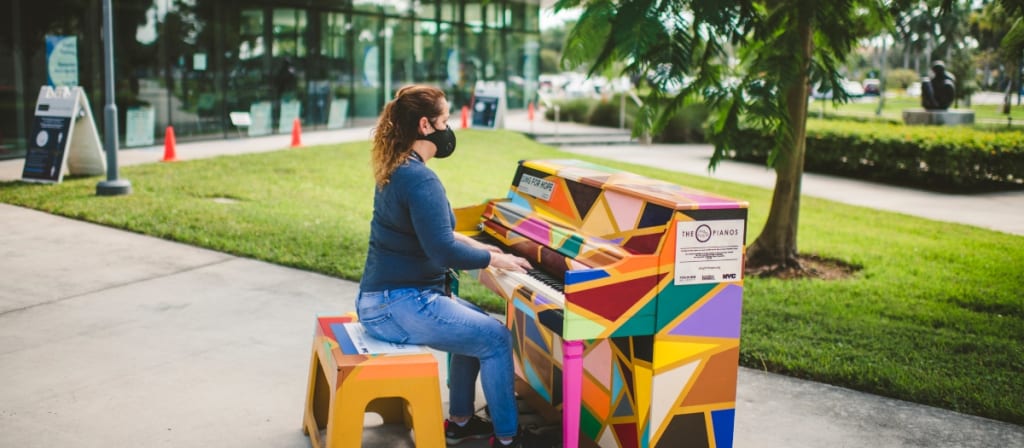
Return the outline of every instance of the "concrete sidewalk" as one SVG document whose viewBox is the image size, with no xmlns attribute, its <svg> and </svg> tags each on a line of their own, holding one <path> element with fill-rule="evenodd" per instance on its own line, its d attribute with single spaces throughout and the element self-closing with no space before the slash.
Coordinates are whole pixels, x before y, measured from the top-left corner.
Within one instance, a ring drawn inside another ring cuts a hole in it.
<svg viewBox="0 0 1024 448">
<path fill-rule="evenodd" d="M 354 310 L 355 283 L 7 205 L 0 205 L 0 293 L 0 447 L 74 446 L 83 448 L 121 446 L 164 447 L 308 447 L 301 427 L 314 314 Z M 741 369 L 738 386 L 735 446 L 742 448 L 823 447 L 1024 447 L 1023 427 L 754 370 Z M 178 159 L 279 149 L 288 146 L 288 135 L 262 138 L 179 144 Z M 394 427 L 374 427 L 365 436 L 366 447 L 412 446 L 407 435 Z M 369 137 L 368 128 L 303 135 L 306 145 Z M 123 165 L 160 161 L 162 148 L 121 151 Z M 0 179 L 20 178 L 21 161 L 0 162 Z M 1019 222 L 1024 208 L 1016 207 L 996 219 Z M 874 188 L 857 189 L 853 183 L 849 195 L 867 197 Z M 630 152 L 620 148 L 598 148 L 612 154 Z M 486 445 L 479 443 L 460 445 L 475 448 Z"/>
</svg>

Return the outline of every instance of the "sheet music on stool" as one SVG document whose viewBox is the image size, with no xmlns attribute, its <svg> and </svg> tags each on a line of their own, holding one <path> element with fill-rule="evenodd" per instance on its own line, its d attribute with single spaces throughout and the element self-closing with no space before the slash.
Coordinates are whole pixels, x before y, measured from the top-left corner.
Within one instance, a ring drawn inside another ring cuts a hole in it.
<svg viewBox="0 0 1024 448">
<path fill-rule="evenodd" d="M 368 334 L 360 322 L 348 322 L 343 325 L 352 343 L 358 352 L 362 354 L 398 354 L 402 353 L 407 354 L 427 352 L 427 347 L 420 345 L 394 343 L 377 339 Z"/>
</svg>

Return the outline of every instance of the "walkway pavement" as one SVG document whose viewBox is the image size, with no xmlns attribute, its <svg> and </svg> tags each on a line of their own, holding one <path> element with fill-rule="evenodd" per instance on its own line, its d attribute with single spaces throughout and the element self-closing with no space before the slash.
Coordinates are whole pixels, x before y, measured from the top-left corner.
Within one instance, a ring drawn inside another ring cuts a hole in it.
<svg viewBox="0 0 1024 448">
<path fill-rule="evenodd" d="M 314 314 L 354 311 L 355 283 L 7 205 L 0 205 L 0 378 L 0 446 L 23 447 L 72 446 L 82 448 L 121 446 L 164 447 L 308 447 L 310 442 L 300 431 Z M 740 448 L 825 447 L 1024 447 L 1024 427 L 744 368 L 739 375 L 735 445 Z M 975 225 L 964 210 L 976 197 L 929 195 L 925 206 L 913 207 L 922 198 L 914 191 L 815 176 L 805 182 L 805 194 L 833 194 L 871 206 L 892 205 L 911 215 L 941 209 L 943 218 Z M 708 154 L 706 146 L 632 146 L 568 148 L 617 159 L 703 173 Z M 287 148 L 289 135 L 177 145 L 179 160 Z M 1021 196 L 1010 194 L 993 199 L 989 221 L 1018 224 L 1001 230 L 1021 234 Z M 364 437 L 366 447 L 412 446 L 406 434 L 394 427 L 376 426 Z M 713 176 L 771 187 L 771 172 L 752 166 L 746 173 L 726 163 Z M 303 134 L 306 145 L 369 138 L 369 128 Z M 120 165 L 160 161 L 162 147 L 119 151 Z M 527 122 L 523 113 L 513 113 L 506 127 L 527 132 L 554 132 L 549 123 Z M 19 179 L 23 161 L 0 161 L 0 180 Z M 561 124 L 558 132 L 616 132 Z M 461 445 L 476 448 L 485 443 Z"/>
</svg>

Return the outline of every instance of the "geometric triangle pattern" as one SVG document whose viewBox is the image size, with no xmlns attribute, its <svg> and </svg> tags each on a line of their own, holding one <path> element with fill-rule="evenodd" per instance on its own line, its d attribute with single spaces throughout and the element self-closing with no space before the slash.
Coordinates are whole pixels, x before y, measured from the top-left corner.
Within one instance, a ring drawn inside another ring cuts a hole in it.
<svg viewBox="0 0 1024 448">
<path fill-rule="evenodd" d="M 507 197 L 474 207 L 471 215 L 456 209 L 457 229 L 477 229 L 561 282 L 559 296 L 489 269 L 475 271 L 481 283 L 507 300 L 507 326 L 513 334 L 515 373 L 557 412 L 563 410 L 565 398 L 579 393 L 580 410 L 567 413 L 579 429 L 579 445 L 628 448 L 685 447 L 732 447 L 743 289 L 742 277 L 716 283 L 686 281 L 690 271 L 680 265 L 687 262 L 693 242 L 684 245 L 675 235 L 699 220 L 743 220 L 741 246 L 745 244 L 746 203 L 579 160 L 530 160 L 520 162 Z M 575 371 L 564 371 L 563 347 L 582 347 L 582 362 L 569 364 Z"/>
</svg>

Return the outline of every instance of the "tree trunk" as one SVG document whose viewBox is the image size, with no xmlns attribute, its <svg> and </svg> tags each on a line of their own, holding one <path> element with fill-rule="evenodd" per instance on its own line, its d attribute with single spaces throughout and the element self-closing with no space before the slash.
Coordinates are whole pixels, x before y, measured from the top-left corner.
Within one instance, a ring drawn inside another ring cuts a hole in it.
<svg viewBox="0 0 1024 448">
<path fill-rule="evenodd" d="M 747 268 L 778 267 L 800 267 L 797 257 L 797 236 L 801 187 L 806 147 L 806 122 L 808 110 L 808 71 L 812 48 L 812 30 L 809 16 L 803 12 L 797 12 L 799 16 L 799 24 L 794 32 L 798 32 L 800 46 L 796 63 L 802 67 L 800 79 L 793 83 L 785 92 L 792 139 L 789 145 L 781 148 L 775 164 L 776 180 L 769 216 L 762 232 L 747 250 Z"/>
</svg>

